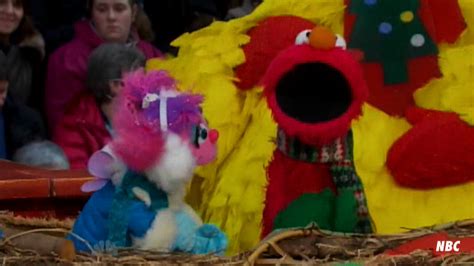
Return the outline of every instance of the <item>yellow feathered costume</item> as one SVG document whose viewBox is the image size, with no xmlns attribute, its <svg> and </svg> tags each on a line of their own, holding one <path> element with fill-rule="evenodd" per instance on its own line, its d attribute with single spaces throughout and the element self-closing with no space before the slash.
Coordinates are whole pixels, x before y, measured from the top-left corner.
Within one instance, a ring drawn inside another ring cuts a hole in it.
<svg viewBox="0 0 474 266">
<path fill-rule="evenodd" d="M 247 31 L 269 16 L 288 15 L 299 16 L 318 24 L 327 26 L 337 33 L 343 33 L 344 0 L 266 0 L 249 16 L 227 22 L 215 22 L 208 27 L 191 34 L 184 34 L 171 44 L 180 48 L 178 56 L 167 60 L 150 60 L 147 69 L 166 69 L 180 82 L 180 87 L 205 95 L 205 100 L 203 108 L 211 127 L 218 129 L 220 133 L 218 157 L 215 163 L 205 168 L 199 169 L 193 182 L 188 200 L 199 211 L 206 222 L 215 223 L 227 233 L 231 241 L 229 250 L 231 254 L 253 248 L 259 242 L 266 179 L 265 168 L 270 160 L 275 147 L 273 141 L 277 130 L 259 87 L 246 91 L 240 91 L 234 84 L 235 79 L 234 68 L 246 62 L 242 46 L 250 41 Z M 378 233 L 399 233 L 402 227 L 411 228 L 459 219 L 474 217 L 474 185 L 466 185 L 432 191 L 415 191 L 398 187 L 392 179 L 385 166 L 385 158 L 388 150 L 395 140 L 410 128 L 409 123 L 402 119 L 389 116 L 373 107 L 366 105 L 362 117 L 354 124 L 355 152 L 356 168 L 363 181 L 371 214 Z M 425 107 L 459 112 L 466 121 L 473 122 L 473 92 L 465 85 L 473 82 L 473 58 L 464 56 L 467 52 L 472 56 L 474 39 L 472 32 L 467 32 L 457 45 L 441 47 L 441 67 L 444 74 L 455 71 L 456 75 L 447 75 L 442 79 L 434 81 L 416 95 L 418 105 Z M 472 18 L 474 14 L 471 0 L 460 0 L 465 18 Z M 459 93 L 451 93 L 454 86 L 460 87 Z M 467 21 L 474 27 L 473 21 Z"/>
</svg>

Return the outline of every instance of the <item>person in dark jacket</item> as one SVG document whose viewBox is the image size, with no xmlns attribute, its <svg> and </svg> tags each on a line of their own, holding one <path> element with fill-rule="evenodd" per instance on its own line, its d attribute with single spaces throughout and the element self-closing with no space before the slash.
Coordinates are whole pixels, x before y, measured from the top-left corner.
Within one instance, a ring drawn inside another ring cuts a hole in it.
<svg viewBox="0 0 474 266">
<path fill-rule="evenodd" d="M 37 112 L 23 104 L 16 102 L 9 94 L 9 86 L 7 66 L 6 64 L 0 64 L 0 159 L 11 159 L 13 155 L 17 150 L 31 142 L 45 139 L 46 135 L 45 129 L 40 116 Z"/>
<path fill-rule="evenodd" d="M 84 92 L 69 105 L 64 115 L 56 127 L 53 134 L 53 141 L 62 147 L 70 163 L 71 169 L 82 169 L 86 168 L 89 157 L 96 151 L 100 149 L 109 142 L 113 133 L 113 128 L 110 122 L 113 110 L 115 96 L 119 93 L 122 87 L 121 79 L 123 74 L 130 71 L 145 66 L 145 57 L 138 49 L 122 44 L 108 43 L 110 44 L 103 44 L 93 51 L 88 61 L 87 82 L 88 91 Z"/>
<path fill-rule="evenodd" d="M 39 32 L 35 30 L 29 16 L 29 10 L 24 0 L 6 0 L 0 2 L 0 16 L 6 19 L 0 19 L 0 64 L 5 64 L 8 71 L 9 83 L 9 96 L 16 102 L 30 106 L 41 112 L 41 108 L 43 91 L 43 86 L 39 85 L 41 63 L 44 56 L 44 42 Z"/>
<path fill-rule="evenodd" d="M 74 35 L 74 23 L 85 17 L 87 13 L 86 8 L 86 0 L 28 0 L 28 5 L 30 8 L 31 14 L 34 24 L 41 33 L 45 40 L 46 46 L 46 55 L 50 54 L 59 47 L 73 39 Z"/>
</svg>

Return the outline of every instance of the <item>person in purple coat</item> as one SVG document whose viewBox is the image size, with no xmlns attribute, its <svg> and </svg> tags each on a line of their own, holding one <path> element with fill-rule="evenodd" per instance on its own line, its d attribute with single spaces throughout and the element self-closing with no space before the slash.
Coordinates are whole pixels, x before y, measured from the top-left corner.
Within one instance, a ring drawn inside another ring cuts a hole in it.
<svg viewBox="0 0 474 266">
<path fill-rule="evenodd" d="M 105 42 L 126 43 L 135 46 L 141 50 L 147 59 L 157 57 L 162 57 L 162 53 L 149 43 L 140 39 L 137 33 L 140 29 L 135 28 L 135 19 L 140 8 L 136 0 L 88 0 L 89 19 L 80 21 L 75 24 L 75 36 L 73 40 L 61 47 L 51 55 L 48 66 L 48 70 L 46 84 L 46 114 L 49 128 L 52 130 L 62 116 L 68 103 L 77 95 L 86 90 L 86 77 L 87 61 L 89 56 L 94 49 Z"/>
</svg>

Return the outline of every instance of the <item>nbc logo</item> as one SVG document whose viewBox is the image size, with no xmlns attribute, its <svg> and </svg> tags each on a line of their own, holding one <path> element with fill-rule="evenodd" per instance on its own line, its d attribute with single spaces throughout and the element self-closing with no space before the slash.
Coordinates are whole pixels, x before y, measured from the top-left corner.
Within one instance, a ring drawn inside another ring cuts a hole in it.
<svg viewBox="0 0 474 266">
<path fill-rule="evenodd" d="M 448 241 L 437 241 L 436 248 L 436 252 L 450 252 L 455 251 L 453 252 L 458 252 L 460 251 L 460 247 L 461 241 L 450 241 L 446 240 Z"/>
</svg>

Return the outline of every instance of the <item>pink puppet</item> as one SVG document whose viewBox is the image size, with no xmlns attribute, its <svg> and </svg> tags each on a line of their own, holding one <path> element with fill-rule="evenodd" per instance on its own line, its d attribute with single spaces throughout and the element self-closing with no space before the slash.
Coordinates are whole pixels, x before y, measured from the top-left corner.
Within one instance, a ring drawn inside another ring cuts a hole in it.
<svg viewBox="0 0 474 266">
<path fill-rule="evenodd" d="M 124 87 L 119 97 L 113 122 L 114 134 L 113 142 L 92 156 L 89 163 L 89 170 L 97 178 L 83 186 L 83 191 L 96 191 L 87 204 L 75 224 L 73 233 L 94 244 L 106 243 L 115 247 L 133 247 L 152 250 L 198 253 L 223 253 L 227 246 L 227 238 L 216 226 L 203 223 L 192 209 L 183 201 L 186 185 L 190 180 L 196 166 L 206 164 L 215 159 L 218 131 L 209 129 L 201 110 L 202 96 L 178 92 L 175 81 L 165 72 L 159 71 L 146 73 L 141 70 L 130 74 L 124 79 Z M 74 241 L 77 249 L 88 250 L 80 241 Z M 89 224 L 94 224 L 92 229 Z"/>
</svg>

